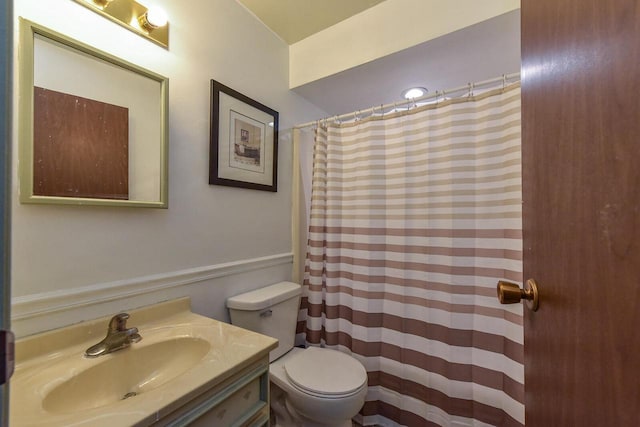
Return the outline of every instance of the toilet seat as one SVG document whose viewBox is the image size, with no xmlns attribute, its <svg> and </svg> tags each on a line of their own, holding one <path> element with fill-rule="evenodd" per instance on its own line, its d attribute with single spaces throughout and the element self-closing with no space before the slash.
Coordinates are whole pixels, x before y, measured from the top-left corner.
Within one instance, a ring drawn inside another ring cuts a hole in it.
<svg viewBox="0 0 640 427">
<path fill-rule="evenodd" d="M 367 383 L 367 374 L 362 364 L 352 357 L 339 351 L 315 347 L 309 347 L 295 355 L 284 364 L 284 369 L 290 384 L 301 392 L 318 397 L 334 399 L 350 396 L 359 392 Z"/>
</svg>

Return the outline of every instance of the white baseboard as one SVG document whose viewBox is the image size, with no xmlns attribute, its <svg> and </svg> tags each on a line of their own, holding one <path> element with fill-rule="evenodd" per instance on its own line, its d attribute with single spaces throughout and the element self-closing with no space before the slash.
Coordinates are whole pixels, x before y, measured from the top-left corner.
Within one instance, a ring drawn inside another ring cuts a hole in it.
<svg viewBox="0 0 640 427">
<path fill-rule="evenodd" d="M 199 282 L 292 263 L 293 259 L 293 253 L 284 253 L 264 257 L 235 261 L 227 263 L 182 270 L 118 281 L 91 285 L 83 287 L 16 297 L 12 299 L 11 314 L 12 321 L 20 321 L 49 315 L 113 301 L 149 294 L 194 284 Z"/>
</svg>

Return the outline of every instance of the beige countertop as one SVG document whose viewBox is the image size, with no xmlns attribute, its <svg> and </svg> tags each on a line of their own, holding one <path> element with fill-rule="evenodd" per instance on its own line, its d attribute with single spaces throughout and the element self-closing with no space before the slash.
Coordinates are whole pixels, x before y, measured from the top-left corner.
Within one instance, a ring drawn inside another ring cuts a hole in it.
<svg viewBox="0 0 640 427">
<path fill-rule="evenodd" d="M 192 313 L 189 298 L 184 298 L 129 311 L 128 327 L 137 327 L 143 339 L 128 348 L 95 358 L 86 358 L 83 351 L 104 338 L 110 317 L 98 319 L 21 339 L 16 342 L 16 369 L 10 383 L 10 423 L 11 427 L 30 426 L 118 426 L 147 425 L 157 420 L 266 355 L 276 346 L 278 340 L 222 322 Z M 136 383 L 140 390 L 135 397 L 117 401 L 107 394 L 124 375 L 135 376 L 126 370 L 140 366 L 149 371 L 155 362 L 161 365 L 170 361 L 171 373 L 157 371 L 145 376 L 145 384 Z M 68 398 L 74 400 L 59 405 L 51 396 L 60 392 L 63 385 L 69 389 Z M 160 360 L 149 360 L 148 366 L 135 364 L 140 357 Z M 82 394 L 77 394 L 77 390 L 87 390 Z M 190 347 L 184 344 L 199 344 Z"/>
</svg>

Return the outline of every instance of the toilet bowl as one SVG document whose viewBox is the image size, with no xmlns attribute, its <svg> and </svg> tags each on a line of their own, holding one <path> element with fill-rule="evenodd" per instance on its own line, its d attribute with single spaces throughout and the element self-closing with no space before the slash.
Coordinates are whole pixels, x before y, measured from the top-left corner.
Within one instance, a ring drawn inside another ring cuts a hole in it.
<svg viewBox="0 0 640 427">
<path fill-rule="evenodd" d="M 335 350 L 313 347 L 307 349 L 295 348 L 282 357 L 270 364 L 269 370 L 271 382 L 285 393 L 288 414 L 294 419 L 293 425 L 312 426 L 351 426 L 351 418 L 356 415 L 364 403 L 367 391 L 367 374 L 362 364 L 352 357 Z M 282 408 L 274 407 L 277 419 Z M 281 418 L 288 416 L 281 414 Z"/>
<path fill-rule="evenodd" d="M 279 339 L 279 346 L 270 353 L 271 406 L 276 418 L 276 427 L 336 427 L 351 426 L 351 418 L 355 416 L 364 404 L 367 391 L 367 374 L 363 365 L 356 358 L 336 350 L 316 347 L 300 348 L 293 347 L 301 290 L 301 286 L 290 282 L 282 282 L 235 296 L 227 300 L 231 323 Z"/>
</svg>

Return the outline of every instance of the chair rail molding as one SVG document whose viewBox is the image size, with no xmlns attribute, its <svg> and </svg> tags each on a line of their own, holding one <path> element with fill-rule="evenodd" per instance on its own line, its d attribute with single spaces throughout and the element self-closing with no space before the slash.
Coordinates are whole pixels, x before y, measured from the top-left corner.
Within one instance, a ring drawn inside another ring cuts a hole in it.
<svg viewBox="0 0 640 427">
<path fill-rule="evenodd" d="M 96 284 L 75 288 L 16 297 L 12 298 L 12 322 L 16 322 L 110 302 L 137 297 L 183 287 L 214 279 L 280 266 L 293 264 L 293 253 L 282 253 L 273 255 L 175 271 L 104 283 Z"/>
</svg>

